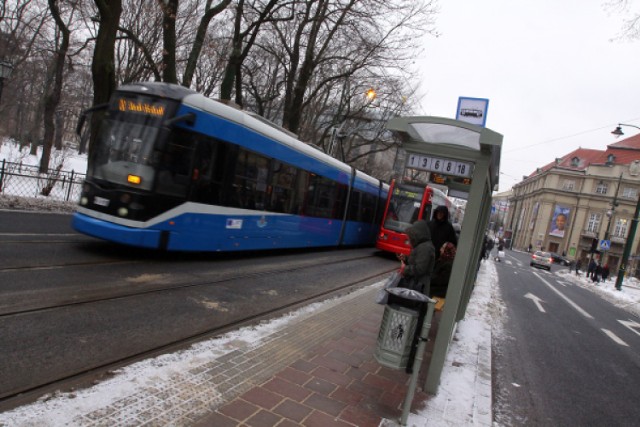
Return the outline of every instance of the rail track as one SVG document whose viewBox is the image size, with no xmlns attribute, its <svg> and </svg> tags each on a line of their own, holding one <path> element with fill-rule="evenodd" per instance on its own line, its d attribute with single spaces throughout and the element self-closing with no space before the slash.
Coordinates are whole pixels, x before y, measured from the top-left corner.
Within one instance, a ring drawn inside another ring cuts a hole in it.
<svg viewBox="0 0 640 427">
<path fill-rule="evenodd" d="M 124 306 L 142 300 L 169 299 L 186 300 L 188 295 L 199 294 L 226 287 L 234 287 L 233 282 L 246 283 L 258 283 L 318 275 L 319 261 L 325 272 L 337 272 L 358 269 L 367 272 L 344 281 L 327 279 L 322 285 L 308 287 L 314 291 L 290 294 L 285 302 L 254 307 L 226 320 L 209 324 L 205 327 L 182 329 L 180 334 L 141 348 L 135 347 L 129 351 L 115 352 L 111 355 L 96 359 L 87 358 L 61 371 L 35 377 L 27 381 L 9 381 L 0 386 L 0 410 L 4 410 L 33 401 L 43 395 L 59 390 L 63 391 L 90 385 L 109 375 L 114 370 L 137 361 L 187 347 L 195 342 L 220 335 L 231 330 L 282 314 L 298 307 L 348 292 L 356 288 L 375 282 L 393 269 L 387 262 L 380 266 L 375 254 L 337 252 L 323 255 L 321 261 L 309 256 L 300 259 L 295 263 L 269 263 L 244 271 L 233 269 L 222 270 L 213 277 L 183 276 L 169 283 L 152 283 L 140 288 L 118 286 L 103 294 L 78 295 L 71 300 L 52 302 L 46 299 L 35 298 L 33 303 L 19 307 L 3 307 L 0 313 L 0 322 L 7 323 L 35 324 L 42 319 L 51 319 L 64 316 L 73 316 L 77 313 L 99 312 L 106 304 Z M 142 260 L 102 259 L 104 260 L 56 262 L 45 265 L 25 265 L 0 268 L 0 279 L 7 274 L 26 274 L 46 270 L 56 270 L 64 275 L 65 269 L 103 267 L 112 265 L 139 264 L 149 265 L 163 260 L 148 261 Z M 376 264 L 376 268 L 366 267 Z"/>
</svg>

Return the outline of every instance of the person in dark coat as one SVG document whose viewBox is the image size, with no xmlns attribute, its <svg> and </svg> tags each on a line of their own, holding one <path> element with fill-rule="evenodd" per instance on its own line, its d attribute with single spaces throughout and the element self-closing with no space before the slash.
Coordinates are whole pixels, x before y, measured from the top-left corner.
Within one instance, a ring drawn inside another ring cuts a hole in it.
<svg viewBox="0 0 640 427">
<path fill-rule="evenodd" d="M 595 260 L 592 259 L 589 263 L 588 265 L 587 274 L 587 278 L 589 278 L 593 280 L 593 275 L 595 274 L 596 264 Z"/>
<path fill-rule="evenodd" d="M 610 272 L 610 269 L 607 262 L 602 268 L 602 281 L 605 282 L 609 276 Z"/>
<path fill-rule="evenodd" d="M 435 263 L 435 250 L 428 225 L 424 220 L 418 220 L 406 230 L 412 249 L 406 261 L 401 258 L 401 275 L 405 278 L 407 282 L 412 284 L 411 288 L 424 294 L 428 295 L 430 288 L 431 276 Z"/>
<path fill-rule="evenodd" d="M 441 248 L 444 243 L 450 242 L 457 247 L 458 240 L 457 239 L 457 235 L 453 226 L 449 220 L 449 211 L 447 207 L 443 205 L 436 207 L 436 208 L 433 214 L 433 218 L 429 223 L 429 227 L 431 234 L 431 239 L 435 248 Z M 439 256 L 439 249 L 436 253 L 436 260 Z"/>
<path fill-rule="evenodd" d="M 435 264 L 431 279 L 431 288 L 429 296 L 432 297 L 440 297 L 444 298 L 446 295 L 453 264 L 456 253 L 456 248 L 451 242 L 446 242 L 440 249 L 440 256 Z"/>
<path fill-rule="evenodd" d="M 579 258 L 576 262 L 575 267 L 575 271 L 577 276 L 579 276 L 581 267 L 582 267 L 582 264 L 580 259 Z"/>
</svg>

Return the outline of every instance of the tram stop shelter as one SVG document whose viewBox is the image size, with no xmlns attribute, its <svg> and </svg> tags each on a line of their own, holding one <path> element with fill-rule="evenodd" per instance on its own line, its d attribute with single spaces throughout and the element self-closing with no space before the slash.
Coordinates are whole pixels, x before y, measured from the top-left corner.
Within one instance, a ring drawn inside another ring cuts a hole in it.
<svg viewBox="0 0 640 427">
<path fill-rule="evenodd" d="M 387 128 L 400 138 L 402 146 L 407 154 L 405 167 L 440 175 L 449 190 L 449 196 L 467 200 L 457 251 L 449 282 L 445 306 L 441 317 L 428 371 L 424 390 L 433 394 L 437 392 L 447 352 L 458 322 L 464 318 L 478 271 L 485 232 L 490 214 L 492 192 L 498 188 L 502 135 L 484 127 L 453 119 L 428 116 L 397 117 L 387 122 Z"/>
</svg>

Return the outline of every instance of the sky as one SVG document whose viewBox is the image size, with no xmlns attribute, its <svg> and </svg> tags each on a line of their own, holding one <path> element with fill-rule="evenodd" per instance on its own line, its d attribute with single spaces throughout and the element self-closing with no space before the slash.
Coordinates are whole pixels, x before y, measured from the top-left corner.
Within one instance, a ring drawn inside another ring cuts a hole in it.
<svg viewBox="0 0 640 427">
<path fill-rule="evenodd" d="M 421 71 L 422 114 L 454 118 L 459 97 L 489 98 L 486 127 L 503 135 L 499 191 L 506 191 L 535 170 L 580 147 L 605 150 L 607 145 L 619 141 L 610 133 L 620 122 L 640 126 L 640 39 L 631 42 L 620 37 L 626 15 L 606 7 L 606 0 L 547 0 L 525 1 L 493 0 L 441 0 L 436 25 L 439 36 L 426 38 L 423 52 L 417 60 Z M 622 129 L 628 137 L 635 135 L 639 130 L 629 127 Z M 635 1 L 635 12 L 640 13 L 640 4 Z"/>
</svg>

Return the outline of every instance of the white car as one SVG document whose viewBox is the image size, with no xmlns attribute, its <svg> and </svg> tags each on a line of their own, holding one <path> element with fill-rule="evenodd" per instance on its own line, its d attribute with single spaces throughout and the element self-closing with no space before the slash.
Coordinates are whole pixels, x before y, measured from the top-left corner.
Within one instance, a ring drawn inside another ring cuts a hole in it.
<svg viewBox="0 0 640 427">
<path fill-rule="evenodd" d="M 530 266 L 537 266 L 548 269 L 550 272 L 551 268 L 551 264 L 553 263 L 553 259 L 550 253 L 541 251 L 536 251 L 532 256 L 530 263 Z"/>
</svg>

